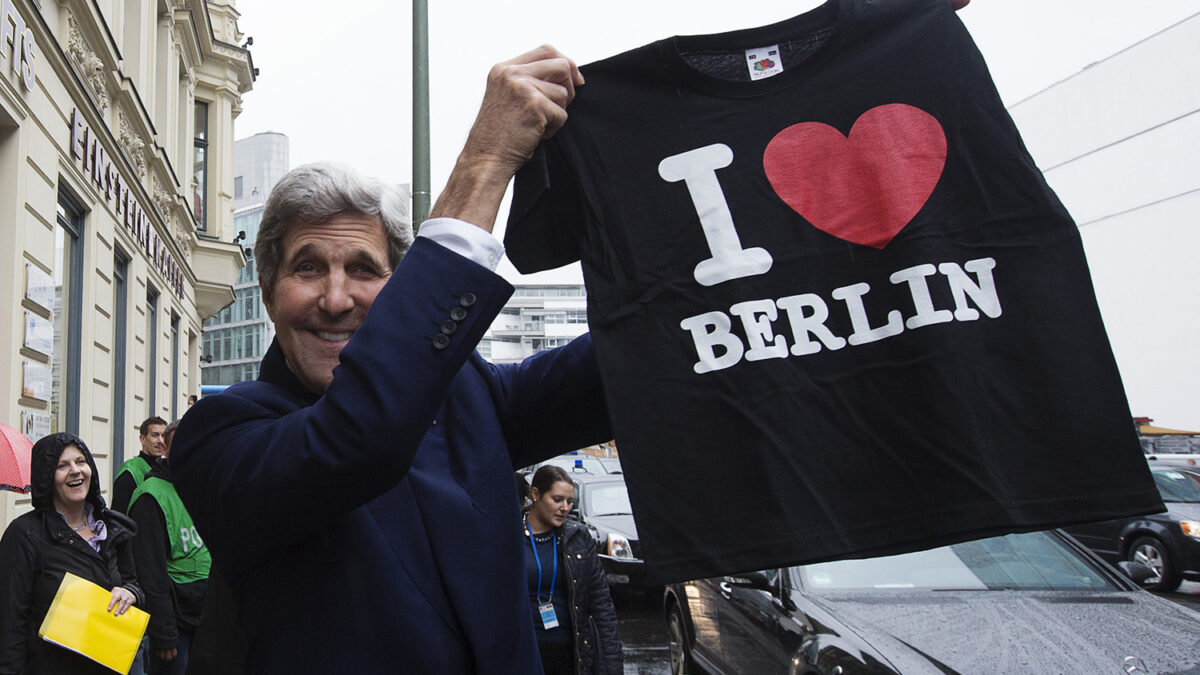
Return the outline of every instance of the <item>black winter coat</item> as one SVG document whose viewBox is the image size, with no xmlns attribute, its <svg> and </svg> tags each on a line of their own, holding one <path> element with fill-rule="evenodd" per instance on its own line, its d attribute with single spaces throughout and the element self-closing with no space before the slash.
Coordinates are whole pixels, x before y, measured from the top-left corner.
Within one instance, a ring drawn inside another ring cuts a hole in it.
<svg viewBox="0 0 1200 675">
<path fill-rule="evenodd" d="M 569 599 L 575 636 L 574 641 L 578 675 L 619 675 L 623 674 L 622 648 L 618 632 L 617 618 L 606 576 L 599 558 L 595 541 L 583 525 L 567 519 L 561 527 L 561 549 L 567 575 Z"/>
<path fill-rule="evenodd" d="M 105 522 L 107 535 L 98 552 L 69 528 L 64 520 L 53 508 L 36 510 L 21 516 L 11 523 L 0 541 L 0 674 L 19 673 L 112 673 L 108 669 L 65 649 L 52 645 L 38 638 L 37 632 L 67 571 L 108 589 L 123 585 L 136 596 L 136 605 L 144 606 L 144 598 L 135 578 L 134 563 L 130 541 L 137 527 L 125 516 L 106 509 L 98 517 Z"/>
<path fill-rule="evenodd" d="M 131 540 L 137 532 L 136 524 L 126 516 L 107 508 L 99 490 L 99 477 L 93 457 L 82 440 L 72 434 L 58 433 L 42 438 L 34 445 L 31 460 L 31 500 L 35 510 L 12 521 L 0 539 L 0 675 L 112 674 L 111 670 L 73 652 L 42 640 L 36 635 L 67 571 L 107 589 L 122 586 L 135 595 L 135 605 L 144 606 L 145 599 L 136 579 Z M 69 527 L 52 503 L 54 475 L 59 457 L 66 446 L 78 447 L 91 467 L 91 482 L 87 501 L 95 518 L 104 522 L 107 537 L 100 543 L 98 552 Z"/>
</svg>

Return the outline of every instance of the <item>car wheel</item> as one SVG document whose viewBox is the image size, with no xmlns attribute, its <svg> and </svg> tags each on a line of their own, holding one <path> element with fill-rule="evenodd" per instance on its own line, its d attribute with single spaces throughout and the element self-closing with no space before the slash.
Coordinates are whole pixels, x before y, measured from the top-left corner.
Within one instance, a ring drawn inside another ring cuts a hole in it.
<svg viewBox="0 0 1200 675">
<path fill-rule="evenodd" d="M 673 604 L 668 614 L 667 621 L 671 675 L 690 675 L 698 671 L 692 662 L 685 624 L 681 609 L 678 604 Z"/>
<path fill-rule="evenodd" d="M 1146 536 L 1135 540 L 1128 551 L 1128 560 L 1145 564 L 1153 570 L 1155 575 L 1145 582 L 1144 587 L 1151 590 L 1168 592 L 1176 589 L 1181 584 L 1181 579 L 1163 543 L 1158 538 Z"/>
</svg>

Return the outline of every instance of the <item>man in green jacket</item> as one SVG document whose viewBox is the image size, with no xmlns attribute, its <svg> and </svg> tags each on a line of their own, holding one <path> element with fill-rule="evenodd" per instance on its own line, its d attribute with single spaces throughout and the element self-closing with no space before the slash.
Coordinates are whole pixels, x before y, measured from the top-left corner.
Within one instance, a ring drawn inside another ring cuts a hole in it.
<svg viewBox="0 0 1200 675">
<path fill-rule="evenodd" d="M 141 445 L 141 453 L 123 463 L 114 479 L 111 503 L 112 510 L 127 514 L 132 494 L 142 482 L 157 458 L 167 456 L 167 445 L 164 437 L 167 427 L 167 422 L 158 416 L 151 416 L 141 423 L 139 430 L 139 441 Z"/>
<path fill-rule="evenodd" d="M 133 542 L 134 557 L 150 617 L 148 629 L 149 647 L 147 673 L 183 674 L 187 667 L 189 649 L 202 613 L 211 563 L 209 552 L 198 533 L 171 480 L 167 461 L 163 458 L 156 461 L 140 486 L 134 491 L 129 504 L 129 513 L 138 525 L 138 535 Z"/>
</svg>

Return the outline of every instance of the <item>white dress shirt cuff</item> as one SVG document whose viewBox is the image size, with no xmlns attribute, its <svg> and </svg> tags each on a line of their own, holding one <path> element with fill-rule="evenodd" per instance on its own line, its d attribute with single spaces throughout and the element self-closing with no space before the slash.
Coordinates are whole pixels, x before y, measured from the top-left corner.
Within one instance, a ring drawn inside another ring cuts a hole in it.
<svg viewBox="0 0 1200 675">
<path fill-rule="evenodd" d="M 421 225 L 417 236 L 428 238 L 458 254 L 471 260 L 495 272 L 504 251 L 502 243 L 490 233 L 472 224 L 454 218 L 442 217 L 427 220 Z"/>
</svg>

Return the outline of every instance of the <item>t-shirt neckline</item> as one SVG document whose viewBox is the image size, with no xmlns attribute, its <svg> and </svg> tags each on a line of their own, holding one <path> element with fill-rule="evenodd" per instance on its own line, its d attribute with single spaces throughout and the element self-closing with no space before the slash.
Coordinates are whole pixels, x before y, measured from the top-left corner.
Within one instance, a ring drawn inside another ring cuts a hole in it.
<svg viewBox="0 0 1200 675">
<path fill-rule="evenodd" d="M 721 96 L 752 97 L 772 93 L 806 79 L 828 59 L 848 31 L 853 19 L 853 0 L 827 0 L 825 3 L 803 14 L 769 25 L 715 34 L 676 36 L 655 42 L 653 46 L 661 63 L 670 70 L 672 75 L 697 89 Z M 782 73 L 756 81 L 732 81 L 707 74 L 690 65 L 682 56 L 686 52 L 700 50 L 721 50 L 736 51 L 757 48 L 781 42 L 814 32 L 822 28 L 832 28 L 830 35 L 807 59 L 789 68 L 785 62 L 785 69 Z"/>
</svg>

